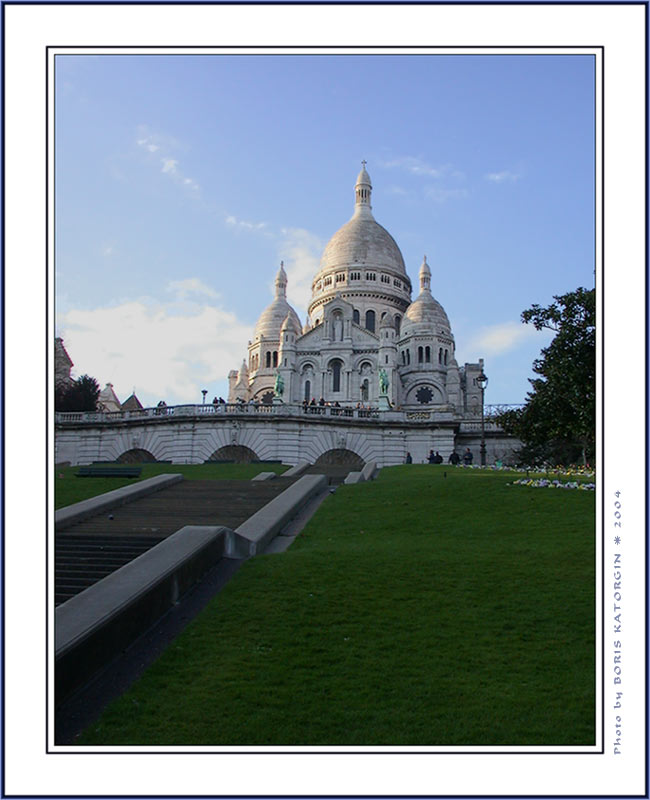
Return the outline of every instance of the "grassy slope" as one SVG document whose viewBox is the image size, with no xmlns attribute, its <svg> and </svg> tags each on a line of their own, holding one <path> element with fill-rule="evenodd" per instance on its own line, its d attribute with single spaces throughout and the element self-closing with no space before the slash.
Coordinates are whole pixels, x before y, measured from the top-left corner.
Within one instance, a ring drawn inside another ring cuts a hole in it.
<svg viewBox="0 0 650 800">
<path fill-rule="evenodd" d="M 507 486 L 508 475 L 416 465 L 384 469 L 377 482 L 342 488 L 325 503 L 287 554 L 254 558 L 125 696 L 112 705 L 82 738 L 83 743 L 162 744 L 460 744 L 587 744 L 594 740 L 594 493 Z"/>
<path fill-rule="evenodd" d="M 119 478 L 79 478 L 75 477 L 79 467 L 70 467 L 55 470 L 55 508 L 57 509 L 80 501 L 160 474 L 169 473 L 185 474 L 186 479 L 249 479 L 263 471 L 281 473 L 289 469 L 286 464 L 206 464 L 190 465 L 168 464 L 154 464 L 132 465 L 142 467 L 142 473 L 139 479 Z"/>
</svg>

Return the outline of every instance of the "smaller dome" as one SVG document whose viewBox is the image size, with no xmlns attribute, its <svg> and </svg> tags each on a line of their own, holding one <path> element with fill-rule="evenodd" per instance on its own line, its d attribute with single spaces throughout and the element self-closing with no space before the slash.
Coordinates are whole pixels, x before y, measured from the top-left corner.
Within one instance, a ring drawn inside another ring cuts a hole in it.
<svg viewBox="0 0 650 800">
<path fill-rule="evenodd" d="M 282 333 L 287 332 L 291 332 L 299 334 L 301 329 L 300 324 L 296 325 L 294 317 L 291 313 L 288 313 L 281 327 L 280 332 Z"/>
<path fill-rule="evenodd" d="M 450 324 L 447 315 L 440 303 L 429 293 L 428 297 L 423 291 L 418 297 L 406 310 L 403 326 L 406 326 L 406 320 L 418 324 L 424 323 L 433 325 L 437 331 L 438 327 L 450 332 Z"/>
<path fill-rule="evenodd" d="M 441 305 L 432 295 L 430 290 L 431 272 L 425 255 L 419 273 L 421 290 L 419 295 L 409 306 L 405 312 L 402 333 L 406 333 L 410 323 L 417 325 L 426 325 L 432 328 L 432 332 L 437 333 L 441 329 L 446 333 L 451 334 L 451 327 L 446 313 Z"/>
<path fill-rule="evenodd" d="M 279 339 L 287 317 L 289 317 L 295 331 L 301 331 L 301 325 L 298 315 L 286 300 L 287 277 L 282 262 L 276 276 L 275 285 L 276 296 L 272 303 L 263 311 L 257 322 L 254 333 L 254 338 L 259 339 L 262 335 L 267 339 Z"/>
<path fill-rule="evenodd" d="M 387 312 L 381 317 L 380 323 L 380 328 L 388 327 L 395 328 L 393 317 L 391 313 Z"/>
</svg>

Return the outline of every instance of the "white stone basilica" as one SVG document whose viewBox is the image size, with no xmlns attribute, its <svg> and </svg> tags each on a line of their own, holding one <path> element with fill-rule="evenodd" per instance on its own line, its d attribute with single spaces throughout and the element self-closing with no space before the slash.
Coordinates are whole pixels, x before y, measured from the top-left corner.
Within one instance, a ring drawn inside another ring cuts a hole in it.
<svg viewBox="0 0 650 800">
<path fill-rule="evenodd" d="M 412 302 L 412 288 L 400 249 L 390 234 L 373 218 L 371 202 L 372 184 L 364 163 L 355 185 L 355 206 L 352 218 L 333 235 L 323 252 L 318 273 L 314 277 L 306 324 L 302 327 L 297 314 L 286 300 L 287 277 L 282 263 L 275 279 L 275 299 L 261 314 L 248 347 L 248 357 L 239 370 L 229 372 L 229 402 L 239 401 L 301 403 L 322 400 L 343 406 L 360 404 L 385 409 L 418 409 L 445 412 L 464 417 L 475 415 L 480 409 L 480 391 L 475 380 L 484 365 L 482 360 L 459 367 L 455 358 L 455 344 L 448 317 L 431 292 L 431 271 L 425 257 L 419 271 L 420 293 Z"/>
</svg>

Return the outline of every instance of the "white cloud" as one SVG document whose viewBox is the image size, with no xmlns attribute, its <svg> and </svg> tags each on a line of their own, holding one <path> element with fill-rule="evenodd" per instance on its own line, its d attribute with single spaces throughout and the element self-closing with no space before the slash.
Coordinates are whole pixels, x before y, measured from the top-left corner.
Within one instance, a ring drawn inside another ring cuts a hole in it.
<svg viewBox="0 0 650 800">
<path fill-rule="evenodd" d="M 136 300 L 110 307 L 83 310 L 71 309 L 57 318 L 57 328 L 74 363 L 74 375 L 89 374 L 96 378 L 102 388 L 108 382 L 112 382 L 120 400 L 124 401 L 134 389 L 143 405 L 154 405 L 162 398 L 169 404 L 201 401 L 201 389 L 206 387 L 211 394 L 223 394 L 228 371 L 238 368 L 245 353 L 246 342 L 252 337 L 253 327 L 242 323 L 233 313 L 202 303 L 185 304 L 180 311 L 174 300 L 168 302 Z M 214 296 L 214 291 L 194 279 L 170 283 L 177 293 L 193 291 Z"/>
<path fill-rule="evenodd" d="M 438 203 L 443 203 L 449 200 L 464 198 L 469 194 L 465 188 L 458 187 L 458 183 L 464 181 L 465 177 L 463 173 L 449 164 L 445 164 L 438 166 L 433 166 L 419 157 L 409 156 L 402 156 L 388 161 L 380 162 L 380 166 L 389 169 L 396 168 L 429 181 L 433 179 L 440 182 L 435 184 L 428 183 L 422 190 L 425 197 Z M 393 185 L 387 191 L 392 194 L 407 194 L 406 190 L 399 186 Z"/>
<path fill-rule="evenodd" d="M 159 146 L 153 143 L 146 138 L 143 138 L 136 141 L 138 145 L 145 148 L 148 152 L 153 153 L 160 149 Z"/>
<path fill-rule="evenodd" d="M 226 224 L 233 228 L 239 230 L 258 231 L 267 227 L 267 222 L 253 222 L 246 220 L 239 219 L 233 215 L 227 215 L 225 219 Z"/>
<path fill-rule="evenodd" d="M 437 167 L 433 167 L 418 157 L 408 156 L 403 156 L 384 162 L 380 162 L 380 166 L 387 168 L 399 168 L 417 176 L 422 176 L 440 178 L 449 170 L 449 166 Z"/>
<path fill-rule="evenodd" d="M 182 300 L 186 299 L 190 294 L 198 295 L 202 295 L 213 298 L 219 298 L 220 294 L 211 287 L 204 283 L 198 278 L 189 278 L 184 280 L 170 281 L 168 283 L 166 289 L 177 297 Z"/>
<path fill-rule="evenodd" d="M 283 239 L 280 245 L 279 254 L 284 263 L 288 281 L 287 294 L 289 301 L 304 317 L 311 297 L 311 289 L 312 281 L 319 268 L 320 258 L 324 246 L 320 238 L 302 228 L 283 228 L 281 232 Z"/>
<path fill-rule="evenodd" d="M 467 352 L 478 353 L 482 356 L 498 356 L 513 350 L 534 339 L 538 339 L 540 348 L 546 345 L 546 341 L 550 338 L 547 331 L 538 331 L 532 326 L 517 322 L 510 321 L 485 327 L 479 331 L 465 343 L 464 350 Z"/>
<path fill-rule="evenodd" d="M 502 170 L 504 171 L 489 173 L 485 175 L 485 179 L 493 183 L 516 182 L 523 176 L 520 172 L 515 172 L 508 170 Z"/>
<path fill-rule="evenodd" d="M 154 155 L 161 166 L 161 172 L 169 176 L 179 184 L 195 192 L 200 188 L 198 182 L 192 178 L 185 175 L 179 166 L 179 160 L 173 156 L 173 152 L 181 147 L 175 139 L 166 135 L 151 132 L 144 126 L 139 126 L 140 135 L 136 140 L 137 145 L 143 149 L 150 155 Z"/>
<path fill-rule="evenodd" d="M 426 197 L 438 203 L 443 203 L 455 199 L 461 199 L 468 196 L 468 192 L 466 189 L 458 188 L 453 188 L 453 189 L 434 186 L 428 186 L 424 191 Z"/>
</svg>

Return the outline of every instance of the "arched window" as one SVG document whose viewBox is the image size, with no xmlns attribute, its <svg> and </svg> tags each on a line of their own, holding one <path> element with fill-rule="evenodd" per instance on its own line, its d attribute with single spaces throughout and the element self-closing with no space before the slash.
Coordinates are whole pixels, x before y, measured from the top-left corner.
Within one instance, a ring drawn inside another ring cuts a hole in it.
<svg viewBox="0 0 650 800">
<path fill-rule="evenodd" d="M 444 365 L 447 365 L 448 363 L 448 351 L 449 350 L 445 349 L 444 354 Z"/>
<path fill-rule="evenodd" d="M 442 364 L 443 352 L 442 348 L 439 349 L 438 360 L 439 364 Z"/>
<path fill-rule="evenodd" d="M 423 350 L 422 346 L 419 346 L 418 349 L 418 363 L 423 363 Z"/>
<path fill-rule="evenodd" d="M 271 352 L 267 350 L 265 358 L 265 364 L 267 368 L 270 368 L 271 364 Z"/>
<path fill-rule="evenodd" d="M 360 313 L 358 309 L 354 309 L 353 312 L 353 322 L 357 324 L 361 323 L 360 322 Z"/>
<path fill-rule="evenodd" d="M 341 392 L 341 370 L 342 362 L 338 360 L 331 361 L 332 377 L 332 392 Z"/>
<path fill-rule="evenodd" d="M 398 335 L 400 334 L 401 324 L 401 317 L 397 314 L 394 318 L 396 334 Z"/>
<path fill-rule="evenodd" d="M 278 363 L 278 353 L 277 351 L 273 351 L 273 367 L 277 367 Z"/>
<path fill-rule="evenodd" d="M 404 364 L 405 366 L 406 362 L 406 351 L 402 351 L 401 353 L 403 365 Z"/>
<path fill-rule="evenodd" d="M 430 363 L 431 359 L 431 354 L 430 347 L 426 345 L 425 350 L 425 362 Z"/>
<path fill-rule="evenodd" d="M 305 381 L 304 390 L 304 398 L 305 402 L 309 402 L 311 397 L 311 383 L 310 379 Z"/>
<path fill-rule="evenodd" d="M 372 310 L 367 310 L 365 317 L 365 325 L 366 329 L 374 333 L 375 331 L 375 312 Z"/>
<path fill-rule="evenodd" d="M 407 365 L 410 365 L 410 349 L 407 349 L 406 352 L 407 361 Z"/>
</svg>

